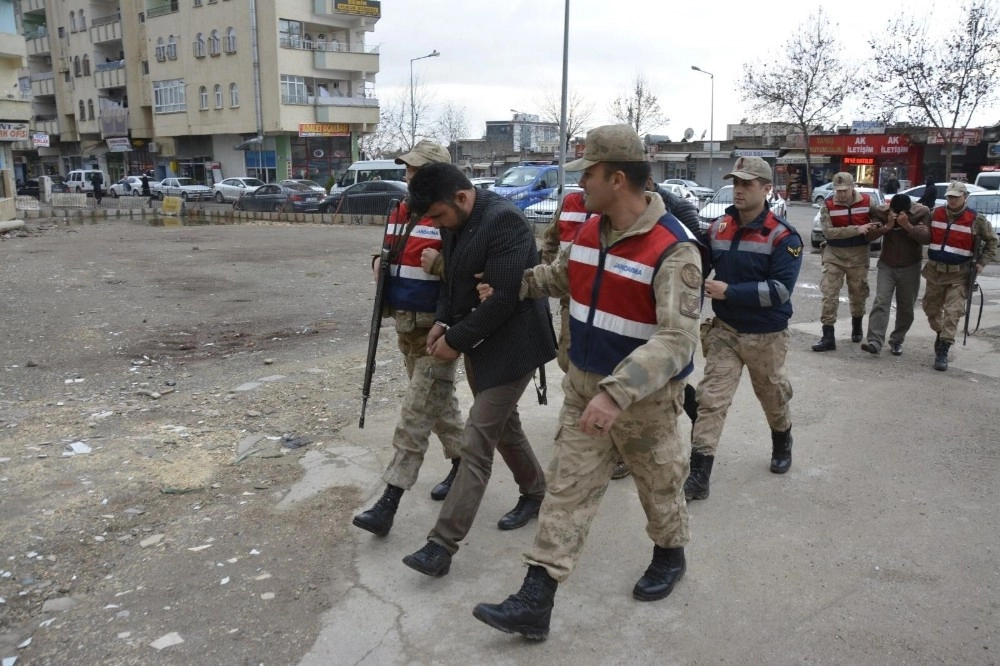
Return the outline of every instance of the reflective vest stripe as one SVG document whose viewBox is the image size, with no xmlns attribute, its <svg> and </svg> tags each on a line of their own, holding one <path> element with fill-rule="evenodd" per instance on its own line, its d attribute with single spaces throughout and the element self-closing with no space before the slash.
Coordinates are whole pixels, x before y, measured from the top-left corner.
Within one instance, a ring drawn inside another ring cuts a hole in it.
<svg viewBox="0 0 1000 666">
<path fill-rule="evenodd" d="M 928 247 L 928 258 L 941 263 L 950 264 L 959 264 L 964 263 L 973 257 L 974 241 L 974 233 L 973 226 L 976 216 L 976 212 L 966 207 L 954 221 L 949 223 L 946 206 L 933 209 L 931 228 L 931 238 Z"/>
</svg>

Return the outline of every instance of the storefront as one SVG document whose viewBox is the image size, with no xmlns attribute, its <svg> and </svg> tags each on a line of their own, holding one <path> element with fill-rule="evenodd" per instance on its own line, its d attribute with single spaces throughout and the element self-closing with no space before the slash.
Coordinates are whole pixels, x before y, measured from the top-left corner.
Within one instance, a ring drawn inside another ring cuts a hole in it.
<svg viewBox="0 0 1000 666">
<path fill-rule="evenodd" d="M 919 182 L 922 177 L 921 168 L 922 147 L 911 143 L 908 135 L 862 134 L 845 135 L 823 135 L 810 137 L 810 149 L 812 154 L 829 156 L 832 168 L 830 176 L 838 170 L 851 173 L 859 186 L 881 188 L 887 179 L 894 175 L 903 187 Z M 825 178 L 815 186 L 831 179 Z"/>
<path fill-rule="evenodd" d="M 291 178 L 312 180 L 324 187 L 330 179 L 343 172 L 352 164 L 351 138 L 349 125 L 344 123 L 304 123 L 299 125 L 298 136 L 290 137 L 291 161 Z"/>
<path fill-rule="evenodd" d="M 804 150 L 792 150 L 775 159 L 775 175 L 774 186 L 783 197 L 790 201 L 809 201 L 811 189 L 808 183 L 810 179 L 806 177 L 806 158 Z M 832 177 L 830 157 L 811 153 L 810 158 L 812 188 L 828 180 L 828 172 Z"/>
</svg>

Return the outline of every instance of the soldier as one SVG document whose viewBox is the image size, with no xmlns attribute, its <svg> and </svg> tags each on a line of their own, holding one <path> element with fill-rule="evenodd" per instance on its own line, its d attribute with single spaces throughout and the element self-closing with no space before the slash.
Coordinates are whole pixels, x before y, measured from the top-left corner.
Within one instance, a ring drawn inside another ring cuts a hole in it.
<svg viewBox="0 0 1000 666">
<path fill-rule="evenodd" d="M 821 340 L 812 346 L 813 351 L 822 352 L 836 349 L 834 330 L 839 302 L 839 294 L 846 277 L 852 321 L 851 342 L 860 342 L 863 336 L 862 322 L 869 290 L 867 275 L 869 267 L 869 244 L 866 234 L 875 226 L 871 219 L 876 207 L 868 194 L 862 194 L 855 191 L 853 175 L 841 171 L 833 176 L 834 194 L 826 199 L 820 208 L 821 222 L 826 241 L 822 256 L 823 272 L 820 286 L 822 294 L 821 322 L 823 331 Z"/>
<path fill-rule="evenodd" d="M 702 341 L 707 360 L 703 378 L 697 387 L 698 417 L 693 426 L 690 474 L 684 486 L 686 499 L 706 499 L 709 495 L 709 480 L 726 415 L 737 389 L 745 365 L 771 431 L 772 444 L 771 473 L 782 474 L 790 469 L 792 444 L 790 403 L 792 390 L 785 368 L 788 337 L 788 321 L 792 314 L 791 297 L 801 264 L 802 241 L 793 227 L 770 211 L 766 201 L 772 180 L 771 167 L 760 157 L 739 158 L 732 172 L 723 177 L 733 180 L 734 204 L 709 227 L 714 278 L 705 281 L 705 293 L 711 299 L 715 318 L 707 321 L 707 331 Z"/>
<path fill-rule="evenodd" d="M 394 458 L 381 476 L 387 485 L 383 495 L 372 508 L 354 517 L 353 524 L 378 536 L 385 536 L 390 532 L 402 493 L 414 484 L 428 446 L 431 432 L 435 433 L 443 445 L 445 456 L 452 460 L 452 468 L 447 477 L 430 491 L 432 499 L 442 501 L 448 494 L 458 468 L 462 443 L 463 427 L 454 385 L 458 359 L 438 359 L 428 354 L 426 340 L 432 326 L 439 295 L 443 265 L 440 260 L 426 271 L 421 266 L 422 251 L 441 248 L 441 235 L 428 219 L 412 220 L 406 200 L 392 214 L 387 235 L 394 246 L 387 290 L 387 315 L 395 319 L 398 347 L 402 353 L 409 382 L 393 438 Z M 396 163 L 406 165 L 406 180 L 410 179 L 420 166 L 434 162 L 450 162 L 450 155 L 446 148 L 429 140 L 422 140 L 409 152 L 397 158 Z M 377 257 L 372 265 L 377 276 L 379 271 Z"/>
<path fill-rule="evenodd" d="M 954 341 L 958 322 L 964 313 L 970 270 L 975 270 L 977 275 L 996 257 L 997 236 L 984 216 L 967 207 L 968 191 L 966 184 L 958 181 L 951 181 L 945 194 L 946 206 L 935 208 L 932 214 L 928 260 L 922 272 L 927 284 L 922 304 L 932 330 L 936 331 L 934 369 L 941 371 L 948 370 L 948 352 Z M 982 243 L 982 252 L 976 253 L 977 243 Z"/>
<path fill-rule="evenodd" d="M 667 597 L 685 571 L 684 547 L 689 539 L 683 480 L 687 470 L 688 446 L 676 431 L 685 377 L 692 371 L 701 305 L 702 273 L 699 246 L 686 228 L 667 212 L 660 197 L 644 189 L 651 170 L 642 141 L 629 125 L 602 126 L 588 132 L 584 157 L 567 165 L 568 170 L 584 169 L 580 182 L 586 193 L 586 210 L 601 214 L 589 217 L 551 265 L 541 264 L 524 273 L 521 296 L 569 296 L 571 342 L 567 375 L 562 382 L 565 394 L 546 493 L 533 548 L 527 556 L 528 571 L 521 590 L 500 604 L 478 604 L 473 616 L 498 629 L 540 641 L 547 636 L 556 588 L 571 574 L 619 455 L 629 464 L 647 519 L 646 529 L 654 543 L 652 562 L 634 587 L 633 597 L 646 602 Z M 505 294 L 499 286 L 488 302 Z"/>
<path fill-rule="evenodd" d="M 879 206 L 875 217 L 884 224 L 872 228 L 867 235 L 867 240 L 872 241 L 882 237 L 882 246 L 877 266 L 876 293 L 869 319 L 866 342 L 862 343 L 862 349 L 877 355 L 882 348 L 888 326 L 890 305 L 895 291 L 896 312 L 895 327 L 888 340 L 891 354 L 898 356 L 902 354 L 902 344 L 914 318 L 914 308 L 920 284 L 920 273 L 922 258 L 922 246 L 928 244 L 930 237 L 930 210 L 921 204 L 913 204 L 909 196 L 902 194 L 895 194 L 889 207 Z"/>
</svg>

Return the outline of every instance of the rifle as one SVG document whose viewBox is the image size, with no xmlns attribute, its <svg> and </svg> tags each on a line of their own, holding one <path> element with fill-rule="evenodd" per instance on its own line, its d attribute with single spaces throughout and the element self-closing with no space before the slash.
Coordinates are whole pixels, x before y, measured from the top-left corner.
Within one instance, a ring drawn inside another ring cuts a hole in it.
<svg viewBox="0 0 1000 666">
<path fill-rule="evenodd" d="M 386 294 L 386 287 L 389 277 L 391 256 L 393 247 L 389 229 L 394 214 L 398 208 L 400 203 L 399 199 L 393 199 L 390 204 L 383 233 L 382 245 L 379 256 L 380 262 L 376 285 L 376 290 L 370 327 L 368 348 L 362 392 L 362 404 L 359 424 L 359 428 L 364 429 L 366 407 L 370 396 L 372 380 L 376 365 L 376 356 Z"/>
<path fill-rule="evenodd" d="M 967 287 L 963 341 L 965 347 L 969 333 L 970 319 L 974 294 L 978 289 L 980 296 L 980 303 L 977 323 L 972 332 L 974 335 L 978 330 L 982 315 L 984 304 L 984 295 L 977 281 L 978 273 L 977 269 L 978 261 L 981 256 L 983 245 L 982 239 L 977 237 L 974 241 L 973 261 L 971 265 L 966 287 Z"/>
</svg>

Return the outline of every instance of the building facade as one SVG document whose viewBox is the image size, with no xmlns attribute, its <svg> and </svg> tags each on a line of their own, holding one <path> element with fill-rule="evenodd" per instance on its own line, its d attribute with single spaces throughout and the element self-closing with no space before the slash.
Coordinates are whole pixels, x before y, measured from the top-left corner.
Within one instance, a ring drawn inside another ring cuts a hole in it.
<svg viewBox="0 0 1000 666">
<path fill-rule="evenodd" d="M 14 145 L 27 139 L 32 109 L 30 90 L 20 76 L 26 62 L 26 46 L 21 31 L 13 0 L 0 0 L 0 221 L 12 219 L 16 216 L 14 201 L 18 176 L 15 170 Z"/>
<path fill-rule="evenodd" d="M 150 170 L 158 177 L 190 177 L 209 185 L 228 176 L 251 175 L 270 181 L 302 176 L 324 183 L 357 158 L 357 138 L 373 129 L 380 115 L 373 89 L 380 62 L 377 50 L 364 41 L 381 15 L 377 0 L 312 0 L 304 3 L 276 0 L 17 0 L 29 60 L 21 75 L 32 91 L 32 139 L 14 147 L 24 177 L 65 174 L 71 169 L 96 165 L 113 179 Z"/>
</svg>

